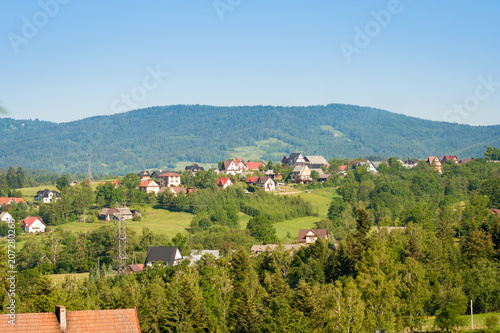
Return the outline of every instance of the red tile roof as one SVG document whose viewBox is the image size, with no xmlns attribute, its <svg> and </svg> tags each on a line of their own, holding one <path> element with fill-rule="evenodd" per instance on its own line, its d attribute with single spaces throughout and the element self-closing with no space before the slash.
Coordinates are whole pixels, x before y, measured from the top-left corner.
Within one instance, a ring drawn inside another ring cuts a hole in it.
<svg viewBox="0 0 500 333">
<path fill-rule="evenodd" d="M 159 187 L 159 185 L 155 182 L 151 180 L 144 180 L 146 181 L 141 181 L 140 185 L 138 186 L 141 187 Z"/>
<path fill-rule="evenodd" d="M 245 183 L 249 184 L 250 183 L 256 183 L 259 178 L 260 177 L 254 176 L 256 177 L 248 177 L 245 182 Z"/>
<path fill-rule="evenodd" d="M 67 328 L 63 331 L 60 327 L 55 313 L 28 313 L 16 314 L 15 321 L 15 325 L 9 324 L 10 318 L 8 314 L 0 314 L 0 332 L 13 332 L 34 333 L 38 332 L 49 333 L 70 333 L 83 332 L 90 333 L 94 332 L 105 333 L 113 333 L 117 332 L 132 333 L 141 332 L 136 309 L 102 310 L 72 311 L 66 311 Z"/>
<path fill-rule="evenodd" d="M 43 221 L 41 218 L 37 217 L 27 217 L 26 219 L 22 220 L 21 219 L 22 227 L 29 228 L 36 220 L 40 220 L 40 222 L 46 226 L 47 228 L 47 226 Z"/>
<path fill-rule="evenodd" d="M 339 171 L 345 171 L 347 167 L 347 165 L 340 165 L 338 168 Z"/>
<path fill-rule="evenodd" d="M 16 204 L 22 203 L 26 202 L 24 200 L 24 198 L 10 197 L 1 197 L 0 200 L 0 205 L 9 204 L 12 199 Z"/>
<path fill-rule="evenodd" d="M 231 181 L 231 178 L 227 177 L 221 177 L 217 179 L 219 180 L 218 181 L 217 183 L 220 187 L 220 185 L 225 186 L 225 184 L 229 181 Z"/>
<path fill-rule="evenodd" d="M 245 166 L 246 165 L 248 169 L 253 170 L 259 170 L 259 167 L 265 164 L 262 162 L 244 162 Z"/>
<path fill-rule="evenodd" d="M 162 173 L 157 176 L 161 177 L 181 177 L 181 175 L 173 172 L 164 172 L 166 173 Z"/>
</svg>

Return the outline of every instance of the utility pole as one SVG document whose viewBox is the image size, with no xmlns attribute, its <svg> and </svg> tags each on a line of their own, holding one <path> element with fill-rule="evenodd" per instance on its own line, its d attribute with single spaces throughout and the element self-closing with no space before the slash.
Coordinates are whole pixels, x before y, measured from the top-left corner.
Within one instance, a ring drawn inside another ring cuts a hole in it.
<svg viewBox="0 0 500 333">
<path fill-rule="evenodd" d="M 115 258 L 117 262 L 118 270 L 118 274 L 122 274 L 125 273 L 126 264 L 127 260 L 126 247 L 127 240 L 126 231 L 126 220 L 120 215 L 115 221 L 115 225 L 116 229 L 115 233 L 116 249 L 116 256 Z"/>
<path fill-rule="evenodd" d="M 471 310 L 471 330 L 475 329 L 474 328 L 473 323 L 473 306 L 472 299 L 470 300 Z"/>
<path fill-rule="evenodd" d="M 91 163 L 92 155 L 88 154 L 87 155 L 88 170 L 88 174 L 87 177 L 89 180 L 93 180 L 92 172 L 91 167 Z"/>
</svg>

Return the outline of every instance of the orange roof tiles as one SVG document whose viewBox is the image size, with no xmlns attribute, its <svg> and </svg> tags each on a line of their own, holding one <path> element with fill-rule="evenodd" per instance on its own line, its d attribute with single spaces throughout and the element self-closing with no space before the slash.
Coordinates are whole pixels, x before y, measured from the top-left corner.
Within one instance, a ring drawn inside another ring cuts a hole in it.
<svg viewBox="0 0 500 333">
<path fill-rule="evenodd" d="M 49 333 L 84 333 L 90 333 L 94 332 L 105 333 L 113 333 L 117 332 L 130 333 L 141 333 L 136 308 L 132 309 L 104 310 L 66 311 L 66 318 L 67 326 L 66 330 L 62 331 L 55 313 L 32 313 L 16 314 L 15 321 L 15 325 L 9 324 L 10 318 L 8 314 L 0 314 L 0 332 L 13 332 L 34 333 L 38 332 Z"/>
</svg>

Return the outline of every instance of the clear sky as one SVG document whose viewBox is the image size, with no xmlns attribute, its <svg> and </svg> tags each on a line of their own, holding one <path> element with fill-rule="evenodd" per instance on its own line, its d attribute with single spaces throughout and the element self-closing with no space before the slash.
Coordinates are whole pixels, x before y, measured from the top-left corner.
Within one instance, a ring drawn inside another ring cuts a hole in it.
<svg viewBox="0 0 500 333">
<path fill-rule="evenodd" d="M 266 0 L 212 0 L 108 1 L 59 0 L 17 1 L 0 0 L 0 104 L 16 119 L 36 119 L 64 122 L 97 115 L 111 114 L 149 106 L 180 104 L 239 105 L 318 105 L 342 103 L 373 107 L 426 119 L 481 125 L 500 124 L 500 1 L 402 1 Z"/>
</svg>

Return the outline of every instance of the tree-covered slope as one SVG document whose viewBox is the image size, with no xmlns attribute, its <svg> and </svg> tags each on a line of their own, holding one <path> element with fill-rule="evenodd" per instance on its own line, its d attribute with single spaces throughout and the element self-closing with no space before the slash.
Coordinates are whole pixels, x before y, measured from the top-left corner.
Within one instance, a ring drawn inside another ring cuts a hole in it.
<svg viewBox="0 0 500 333">
<path fill-rule="evenodd" d="M 234 148 L 251 146 L 260 147 L 262 159 L 280 160 L 283 154 L 298 151 L 311 155 L 323 155 L 328 158 L 339 157 L 353 157 L 373 155 L 423 158 L 429 155 L 455 154 L 461 157 L 481 157 L 487 146 L 500 146 L 500 126 L 472 126 L 429 121 L 371 108 L 348 105 L 331 104 L 325 106 L 293 107 L 251 106 L 229 107 L 218 107 L 201 105 L 179 105 L 148 108 L 109 116 L 101 116 L 60 124 L 35 120 L 0 119 L 0 167 L 5 168 L 11 165 L 27 168 L 44 168 L 61 172 L 87 171 L 87 158 L 92 157 L 92 171 L 111 173 L 123 173 L 145 168 L 162 168 L 171 167 L 180 161 L 190 161 L 214 163 L 229 157 Z"/>
</svg>

